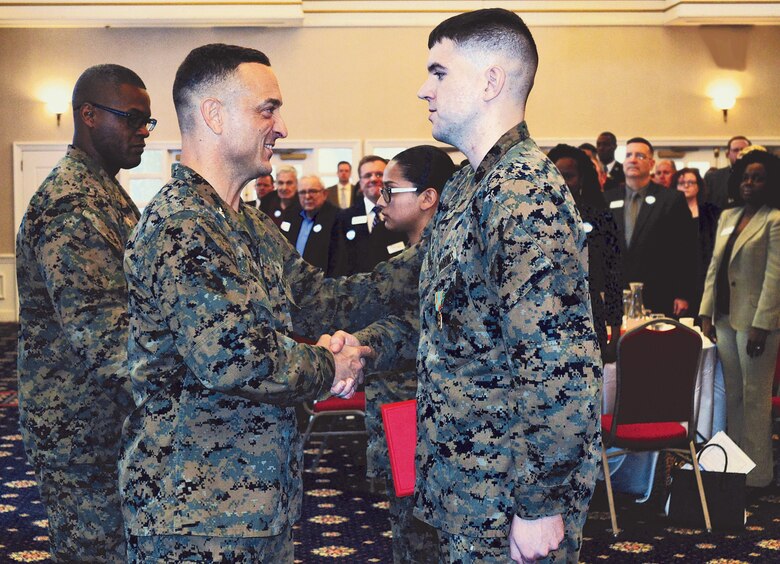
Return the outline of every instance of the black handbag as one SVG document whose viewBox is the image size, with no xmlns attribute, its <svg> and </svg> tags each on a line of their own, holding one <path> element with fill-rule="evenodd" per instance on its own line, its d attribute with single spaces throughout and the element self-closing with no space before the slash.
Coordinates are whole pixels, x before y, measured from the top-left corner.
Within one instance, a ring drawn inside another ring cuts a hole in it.
<svg viewBox="0 0 780 564">
<path fill-rule="evenodd" d="M 744 528 L 746 499 L 746 475 L 742 473 L 728 473 L 728 456 L 722 446 L 715 444 L 705 446 L 699 453 L 699 458 L 704 450 L 711 447 L 717 447 L 723 452 L 725 459 L 723 472 L 703 470 L 700 472 L 713 530 L 738 530 Z M 673 468 L 670 485 L 669 518 L 676 525 L 688 528 L 705 529 L 705 522 L 695 476 L 693 469 Z"/>
</svg>

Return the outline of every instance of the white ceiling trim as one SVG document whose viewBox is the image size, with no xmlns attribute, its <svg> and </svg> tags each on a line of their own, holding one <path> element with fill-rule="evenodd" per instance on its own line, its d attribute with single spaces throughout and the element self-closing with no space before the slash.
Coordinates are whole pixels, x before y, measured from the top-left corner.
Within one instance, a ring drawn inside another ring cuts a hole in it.
<svg viewBox="0 0 780 564">
<path fill-rule="evenodd" d="M 391 0 L 274 0 L 258 1 L 236 0 L 33 0 L 19 2 L 0 0 L 0 27 L 334 27 L 432 27 L 447 17 L 464 11 L 488 7 L 503 7 L 518 12 L 530 26 L 652 26 L 675 25 L 780 25 L 780 1 L 762 0 L 753 1 L 737 0 L 612 0 L 590 1 L 568 0 L 518 1 L 500 0 L 489 1 Z"/>
</svg>

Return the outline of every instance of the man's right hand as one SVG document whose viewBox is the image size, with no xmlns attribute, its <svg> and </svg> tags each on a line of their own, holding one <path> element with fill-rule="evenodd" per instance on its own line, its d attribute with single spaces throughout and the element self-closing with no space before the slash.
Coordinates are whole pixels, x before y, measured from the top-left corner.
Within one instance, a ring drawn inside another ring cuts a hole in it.
<svg viewBox="0 0 780 564">
<path fill-rule="evenodd" d="M 700 316 L 702 333 L 707 337 L 714 343 L 718 342 L 715 329 L 711 318 L 707 316 Z"/>
<path fill-rule="evenodd" d="M 364 358 L 373 356 L 374 352 L 371 347 L 359 345 L 358 341 L 352 337 L 343 339 L 347 342 L 339 342 L 337 346 L 331 346 L 331 336 L 323 335 L 316 344 L 328 348 L 333 355 L 335 362 L 335 375 L 331 390 L 332 394 L 345 399 L 351 398 L 354 394 L 358 385 L 363 381 L 363 369 L 365 365 Z M 333 352 L 334 347 L 339 352 Z"/>
</svg>

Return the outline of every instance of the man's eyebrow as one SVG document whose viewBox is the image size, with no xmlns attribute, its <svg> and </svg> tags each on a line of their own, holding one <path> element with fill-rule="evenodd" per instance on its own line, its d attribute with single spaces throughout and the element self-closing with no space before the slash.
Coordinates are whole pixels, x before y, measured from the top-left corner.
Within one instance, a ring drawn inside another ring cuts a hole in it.
<svg viewBox="0 0 780 564">
<path fill-rule="evenodd" d="M 428 66 L 428 72 L 431 73 L 438 71 L 446 71 L 445 67 L 438 63 L 433 63 L 429 65 Z"/>
<path fill-rule="evenodd" d="M 282 106 L 282 101 L 278 99 L 274 98 L 268 98 L 262 102 L 261 106 L 270 106 L 274 108 L 278 108 Z"/>
</svg>

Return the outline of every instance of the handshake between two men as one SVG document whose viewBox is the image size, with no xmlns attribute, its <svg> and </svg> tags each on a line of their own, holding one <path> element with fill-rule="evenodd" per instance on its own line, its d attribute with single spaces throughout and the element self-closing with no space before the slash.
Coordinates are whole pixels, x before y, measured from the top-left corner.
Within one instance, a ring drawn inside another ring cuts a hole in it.
<svg viewBox="0 0 780 564">
<path fill-rule="evenodd" d="M 329 349 L 333 355 L 335 363 L 335 373 L 333 383 L 330 390 L 331 394 L 343 399 L 348 399 L 353 396 L 357 388 L 364 380 L 364 370 L 367 358 L 375 358 L 375 353 L 371 347 L 361 345 L 357 338 L 346 332 L 340 330 L 331 335 L 322 335 L 315 345 Z"/>
</svg>

